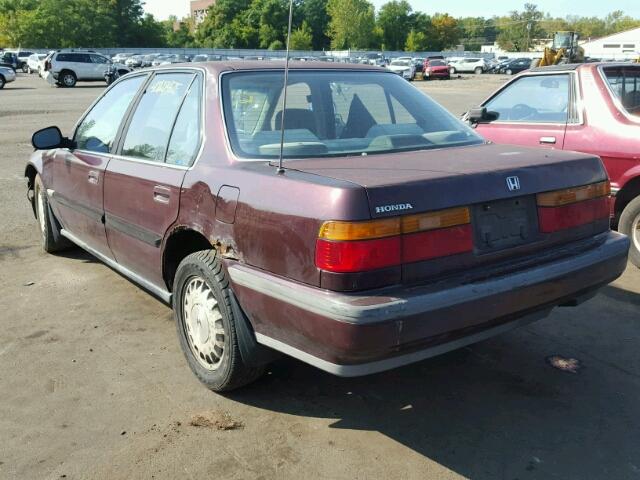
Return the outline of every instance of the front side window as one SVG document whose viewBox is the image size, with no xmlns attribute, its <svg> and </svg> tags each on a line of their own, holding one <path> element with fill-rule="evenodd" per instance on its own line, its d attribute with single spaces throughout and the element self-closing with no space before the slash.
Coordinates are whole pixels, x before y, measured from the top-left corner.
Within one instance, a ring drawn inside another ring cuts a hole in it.
<svg viewBox="0 0 640 480">
<path fill-rule="evenodd" d="M 640 68 L 636 67 L 618 66 L 620 67 L 608 67 L 603 69 L 604 75 L 615 97 L 619 100 L 622 107 L 627 113 L 640 117 Z"/>
<path fill-rule="evenodd" d="M 140 75 L 135 77 L 122 80 L 113 86 L 94 106 L 77 127 L 74 139 L 78 149 L 104 153 L 109 153 L 113 147 L 113 142 L 123 118 L 132 100 L 147 77 L 146 75 Z"/>
<path fill-rule="evenodd" d="M 194 78 L 195 73 L 168 73 L 166 74 L 157 74 L 149 84 L 138 105 L 128 127 L 122 150 L 122 155 L 160 162 L 164 162 L 173 124 L 186 93 Z"/>
<path fill-rule="evenodd" d="M 503 121 L 529 123 L 567 123 L 568 113 L 570 109 L 570 83 L 568 74 L 560 74 L 558 75 L 551 75 L 529 76 L 521 78 L 512 83 L 485 104 L 487 110 L 498 114 L 498 121 Z"/>
<path fill-rule="evenodd" d="M 108 62 L 107 58 L 100 55 L 90 55 L 91 61 L 93 63 L 100 64 L 104 64 L 108 63 Z"/>
<path fill-rule="evenodd" d="M 395 151 L 416 150 L 482 143 L 482 139 L 441 107 L 396 75 L 389 73 L 365 71 L 290 71 L 284 125 L 284 156 L 288 158 L 321 157 L 382 153 Z M 234 72 L 222 76 L 222 91 L 225 119 L 232 150 L 240 157 L 255 159 L 276 157 L 279 153 L 282 110 L 283 72 L 264 71 L 260 72 Z"/>
</svg>

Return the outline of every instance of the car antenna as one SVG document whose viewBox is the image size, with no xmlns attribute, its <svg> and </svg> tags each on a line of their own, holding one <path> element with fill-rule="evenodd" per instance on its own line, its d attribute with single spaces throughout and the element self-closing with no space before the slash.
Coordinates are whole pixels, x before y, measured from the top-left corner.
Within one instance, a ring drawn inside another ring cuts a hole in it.
<svg viewBox="0 0 640 480">
<path fill-rule="evenodd" d="M 293 0 L 290 0 L 289 8 L 288 31 L 286 42 L 286 51 L 284 75 L 284 81 L 283 104 L 281 119 L 281 132 L 279 156 L 279 160 L 277 174 L 284 174 L 285 170 L 283 166 L 284 134 L 285 136 L 285 119 L 287 100 L 287 90 L 289 66 L 290 46 L 290 41 L 292 26 Z"/>
</svg>

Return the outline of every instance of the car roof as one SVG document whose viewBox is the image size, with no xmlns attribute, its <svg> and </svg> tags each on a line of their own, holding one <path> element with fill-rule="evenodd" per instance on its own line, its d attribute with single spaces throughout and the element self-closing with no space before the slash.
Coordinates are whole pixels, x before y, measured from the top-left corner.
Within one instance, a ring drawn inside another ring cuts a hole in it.
<svg viewBox="0 0 640 480">
<path fill-rule="evenodd" d="M 592 62 L 588 63 L 562 64 L 531 68 L 528 72 L 565 72 L 574 71 L 581 68 L 594 68 L 602 66 L 603 67 L 613 67 L 626 66 L 624 67 L 634 66 L 640 69 L 640 64 L 637 64 L 625 62 Z"/>
</svg>

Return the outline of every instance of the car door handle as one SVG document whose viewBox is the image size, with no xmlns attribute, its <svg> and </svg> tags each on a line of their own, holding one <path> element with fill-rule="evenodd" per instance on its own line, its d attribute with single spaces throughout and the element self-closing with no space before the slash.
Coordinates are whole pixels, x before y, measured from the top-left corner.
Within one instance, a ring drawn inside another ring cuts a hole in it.
<svg viewBox="0 0 640 480">
<path fill-rule="evenodd" d="M 544 137 L 540 137 L 539 142 L 541 144 L 556 144 L 556 137 L 552 136 L 542 136 Z"/>
<path fill-rule="evenodd" d="M 88 182 L 92 184 L 97 185 L 99 182 L 99 172 L 95 171 L 89 171 L 87 176 L 88 178 Z"/>
<path fill-rule="evenodd" d="M 169 203 L 171 194 L 171 190 L 167 187 L 159 185 L 156 185 L 153 190 L 154 201 L 161 203 L 165 203 L 165 204 Z"/>
</svg>

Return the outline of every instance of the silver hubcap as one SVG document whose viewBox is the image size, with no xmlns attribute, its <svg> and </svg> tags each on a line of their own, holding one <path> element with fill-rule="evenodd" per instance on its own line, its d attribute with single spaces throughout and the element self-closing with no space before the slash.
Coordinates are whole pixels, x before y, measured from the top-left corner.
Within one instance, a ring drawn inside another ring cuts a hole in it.
<svg viewBox="0 0 640 480">
<path fill-rule="evenodd" d="M 631 230 L 631 234 L 632 240 L 637 251 L 640 251 L 640 214 L 638 214 L 634 220 L 632 224 Z"/>
<path fill-rule="evenodd" d="M 210 370 L 216 370 L 221 364 L 225 354 L 225 331 L 220 310 L 212 290 L 200 276 L 190 277 L 185 287 L 183 298 L 183 326 L 191 351 L 202 367 Z"/>
<path fill-rule="evenodd" d="M 65 75 L 63 79 L 64 84 L 68 86 L 72 85 L 74 81 L 73 77 L 70 75 Z"/>
<path fill-rule="evenodd" d="M 38 191 L 37 206 L 37 210 L 38 218 L 41 230 L 41 231 L 44 235 L 46 229 L 44 213 L 45 212 L 43 195 L 42 191 Z"/>
</svg>

